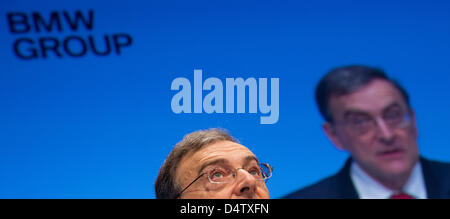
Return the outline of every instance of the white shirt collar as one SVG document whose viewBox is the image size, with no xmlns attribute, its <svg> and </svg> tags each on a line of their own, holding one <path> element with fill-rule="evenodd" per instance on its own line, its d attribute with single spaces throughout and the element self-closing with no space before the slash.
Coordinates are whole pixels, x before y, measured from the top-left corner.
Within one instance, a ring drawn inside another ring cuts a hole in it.
<svg viewBox="0 0 450 219">
<path fill-rule="evenodd" d="M 390 197 L 394 192 L 380 184 L 371 177 L 354 161 L 353 161 L 351 166 L 350 175 L 356 190 L 360 198 L 365 199 L 385 199 Z M 427 198 L 426 189 L 423 177 L 422 168 L 420 162 L 417 162 L 413 169 L 410 177 L 404 187 L 403 191 L 416 198 L 423 199 Z"/>
</svg>

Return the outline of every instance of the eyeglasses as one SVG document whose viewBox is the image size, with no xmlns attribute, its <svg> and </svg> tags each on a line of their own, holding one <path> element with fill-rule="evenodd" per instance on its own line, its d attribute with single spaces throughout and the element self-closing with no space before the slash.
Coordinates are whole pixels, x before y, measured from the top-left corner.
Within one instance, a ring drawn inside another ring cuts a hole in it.
<svg viewBox="0 0 450 219">
<path fill-rule="evenodd" d="M 379 127 L 376 121 L 372 116 L 365 114 L 356 114 L 358 115 L 349 116 L 349 118 L 344 121 L 343 124 L 348 126 L 352 132 L 358 135 L 363 135 L 371 132 L 377 131 Z M 401 129 L 407 127 L 411 122 L 411 118 L 410 114 L 402 111 L 396 111 L 388 112 L 382 116 L 382 119 L 390 130 Z"/>
<path fill-rule="evenodd" d="M 180 197 L 182 193 L 203 176 L 206 175 L 210 183 L 215 184 L 222 184 L 231 183 L 235 181 L 237 174 L 238 170 L 243 170 L 247 172 L 257 181 L 262 181 L 266 182 L 272 176 L 273 168 L 269 164 L 263 163 L 259 163 L 258 165 L 250 166 L 246 168 L 239 168 L 233 169 L 221 166 L 214 166 L 208 169 L 202 173 L 188 185 L 178 193 L 175 197 L 176 198 Z"/>
</svg>

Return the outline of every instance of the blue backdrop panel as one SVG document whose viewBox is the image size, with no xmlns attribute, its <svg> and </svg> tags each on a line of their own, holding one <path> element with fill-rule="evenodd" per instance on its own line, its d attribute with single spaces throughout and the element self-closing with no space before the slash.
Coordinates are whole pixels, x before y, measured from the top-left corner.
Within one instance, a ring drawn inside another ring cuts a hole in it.
<svg viewBox="0 0 450 219">
<path fill-rule="evenodd" d="M 219 127 L 227 129 L 262 160 L 273 165 L 276 170 L 268 185 L 272 197 L 277 198 L 293 190 L 309 184 L 338 170 L 348 154 L 338 150 L 327 140 L 321 129 L 322 120 L 316 108 L 313 97 L 314 87 L 321 76 L 332 67 L 357 63 L 381 67 L 408 89 L 418 120 L 420 152 L 428 158 L 450 161 L 450 143 L 447 126 L 450 121 L 449 87 L 450 83 L 450 3 L 446 1 L 334 1 L 330 0 L 308 1 L 112 1 L 1 0 L 0 8 L 0 198 L 154 198 L 154 182 L 161 165 L 172 148 L 185 134 L 200 129 Z M 236 113 L 173 113 L 170 101 L 177 92 L 171 89 L 172 82 L 179 77 L 187 78 L 194 87 L 194 69 L 202 69 L 203 79 L 217 78 L 225 84 L 226 78 L 279 78 L 279 118 L 275 124 L 260 124 L 260 118 L 265 114 L 258 108 L 256 113 Z"/>
</svg>

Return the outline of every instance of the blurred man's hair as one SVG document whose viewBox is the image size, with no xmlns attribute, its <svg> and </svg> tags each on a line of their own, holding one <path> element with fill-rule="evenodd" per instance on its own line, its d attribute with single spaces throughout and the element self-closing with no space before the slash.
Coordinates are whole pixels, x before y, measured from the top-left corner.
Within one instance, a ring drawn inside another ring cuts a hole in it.
<svg viewBox="0 0 450 219">
<path fill-rule="evenodd" d="M 395 81 L 389 78 L 383 70 L 371 67 L 359 65 L 353 65 L 349 66 L 346 66 L 333 69 L 324 76 L 319 82 L 316 88 L 315 97 L 320 113 L 327 122 L 334 122 L 329 109 L 329 101 L 331 96 L 339 96 L 348 94 L 353 92 L 370 83 L 375 79 L 385 80 L 389 82 L 400 91 L 408 107 L 410 107 L 409 95 L 403 87 Z"/>
</svg>

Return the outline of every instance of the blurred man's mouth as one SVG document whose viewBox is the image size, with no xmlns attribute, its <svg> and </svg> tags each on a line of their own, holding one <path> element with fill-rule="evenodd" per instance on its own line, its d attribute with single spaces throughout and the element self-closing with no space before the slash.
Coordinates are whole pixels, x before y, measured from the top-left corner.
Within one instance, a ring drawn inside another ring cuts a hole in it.
<svg viewBox="0 0 450 219">
<path fill-rule="evenodd" d="M 397 149 L 384 150 L 378 153 L 378 157 L 380 157 L 384 159 L 392 159 L 399 158 L 404 155 L 404 151 L 403 149 L 395 148 Z"/>
</svg>

